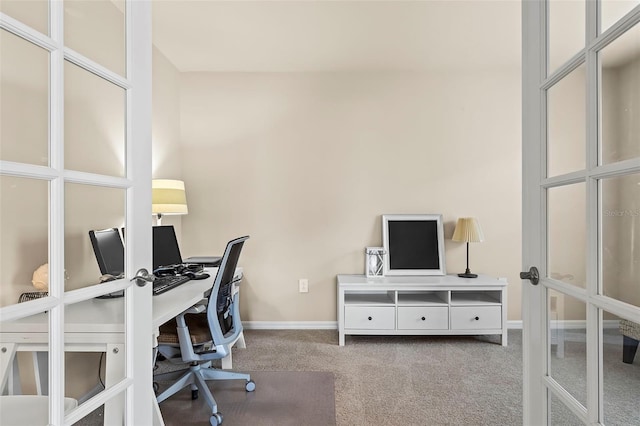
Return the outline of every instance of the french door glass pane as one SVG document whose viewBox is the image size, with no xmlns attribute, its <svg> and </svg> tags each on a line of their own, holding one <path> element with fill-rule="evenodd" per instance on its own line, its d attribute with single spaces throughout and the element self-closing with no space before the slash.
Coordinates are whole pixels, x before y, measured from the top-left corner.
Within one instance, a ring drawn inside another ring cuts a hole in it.
<svg viewBox="0 0 640 426">
<path fill-rule="evenodd" d="M 550 88 L 547 93 L 548 117 L 547 170 L 549 177 L 584 169 L 585 165 L 586 123 L 586 96 L 585 92 L 586 76 L 586 68 L 584 63 Z"/>
<path fill-rule="evenodd" d="M 68 169 L 114 176 L 125 176 L 125 133 L 126 95 L 125 90 L 69 62 L 65 62 L 65 168 Z"/>
<path fill-rule="evenodd" d="M 556 187 L 548 189 L 548 276 L 553 279 L 580 287 L 585 289 L 586 277 L 586 217 L 585 213 L 586 205 L 586 190 L 584 182 L 571 185 Z"/>
<path fill-rule="evenodd" d="M 118 74 L 124 76 L 126 71 L 125 63 L 126 59 L 125 49 L 125 0 L 64 0 L 64 12 L 65 26 L 64 31 L 65 45 Z"/>
<path fill-rule="evenodd" d="M 65 187 L 65 266 L 68 278 L 65 283 L 65 290 L 71 290 L 99 283 L 102 275 L 89 236 L 89 231 L 110 228 L 120 229 L 124 224 L 125 214 L 125 190 L 77 184 L 67 183 Z"/>
<path fill-rule="evenodd" d="M 549 295 L 548 324 L 550 336 L 549 343 L 551 347 L 551 352 L 549 366 L 549 375 L 581 403 L 586 406 L 586 307 L 585 303 L 565 294 L 549 289 Z"/>
<path fill-rule="evenodd" d="M 548 4 L 549 28 L 548 50 L 549 60 L 548 71 L 552 72 L 575 55 L 585 47 L 585 18 L 586 8 L 584 0 L 550 0 Z"/>
<path fill-rule="evenodd" d="M 12 161 L 48 166 L 49 98 L 49 52 L 5 30 L 0 30 L 0 104 L 0 160 Z"/>
<path fill-rule="evenodd" d="M 640 0 L 601 0 L 601 31 L 604 32 L 612 25 L 635 7 L 640 5 Z"/>
<path fill-rule="evenodd" d="M 629 354 L 625 360 L 624 353 L 624 346 L 635 347 L 640 339 L 640 325 L 618 317 L 606 311 L 603 314 L 602 346 L 603 362 L 603 389 L 604 425 L 621 425 L 640 424 L 640 404 L 638 400 L 638 389 L 640 389 L 640 352 L 637 352 L 633 360 Z"/>
<path fill-rule="evenodd" d="M 603 164 L 640 157 L 640 102 L 640 24 L 636 24 L 633 28 L 604 48 L 599 54 L 601 73 L 602 94 L 601 99 L 602 131 L 601 162 Z"/>
<path fill-rule="evenodd" d="M 47 354 L 50 342 L 49 335 L 49 315 L 47 311 L 12 321 L 7 321 L 0 323 L 0 328 L 3 334 L 2 350 L 0 354 L 0 359 L 9 362 L 8 379 L 3 394 L 22 395 L 35 395 L 39 393 L 46 393 L 48 386 L 48 358 Z M 8 410 L 0 410 L 0 424 L 4 425 L 19 424 L 24 424 L 24 412 Z M 48 424 L 48 409 L 43 412 L 45 417 L 39 416 L 40 424 Z M 20 334 L 29 329 L 28 337 Z M 38 352 L 34 352 L 36 344 Z"/>
<path fill-rule="evenodd" d="M 113 344 L 106 348 L 107 352 L 99 352 L 96 346 L 96 352 L 79 352 L 65 351 L 65 396 L 77 399 L 81 403 L 85 402 L 87 396 L 97 394 L 111 387 L 124 379 L 124 359 L 125 353 L 124 344 Z M 104 404 L 75 425 L 92 426 L 106 424 L 104 420 L 105 410 Z M 114 413 L 120 408 L 120 412 L 116 416 L 121 417 L 124 400 L 124 394 L 116 397 L 108 402 L 110 411 L 107 415 L 115 417 Z M 117 305 L 119 311 L 123 305 L 123 298 L 118 299 L 96 299 L 93 305 Z M 74 308 L 67 308 L 68 315 L 75 315 Z M 96 309 L 101 313 L 101 307 L 97 306 Z M 80 305 L 84 311 L 83 305 L 88 304 L 85 302 Z M 123 424 L 120 422 L 108 424 Z"/>
<path fill-rule="evenodd" d="M 601 180 L 601 222 L 602 226 L 601 235 L 603 294 L 616 299 L 640 307 L 640 281 L 638 277 L 640 270 L 640 174 L 636 173 L 619 177 Z"/>
<path fill-rule="evenodd" d="M 49 0 L 2 0 L 0 3 L 0 12 L 1 12 L 42 33 L 47 35 L 49 34 L 48 27 Z"/>
<path fill-rule="evenodd" d="M 549 425 L 556 426 L 584 426 L 584 424 L 572 411 L 550 392 L 549 403 Z"/>
<path fill-rule="evenodd" d="M 49 196 L 49 185 L 48 181 L 6 176 L 0 176 L 0 284 L 0 305 L 5 306 L 17 303 L 21 294 L 48 291 L 48 235 L 49 231 L 48 218 Z M 24 297 L 33 298 L 39 294 L 33 294 Z"/>
</svg>

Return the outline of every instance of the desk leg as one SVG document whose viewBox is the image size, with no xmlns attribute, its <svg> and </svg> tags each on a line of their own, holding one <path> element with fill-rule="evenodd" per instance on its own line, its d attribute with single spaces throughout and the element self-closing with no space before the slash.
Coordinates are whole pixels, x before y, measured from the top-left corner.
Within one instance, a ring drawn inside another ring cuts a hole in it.
<svg viewBox="0 0 640 426">
<path fill-rule="evenodd" d="M 232 369 L 232 349 L 230 349 L 229 352 L 229 354 L 225 357 L 221 359 L 221 367 L 223 370 L 227 370 Z"/>
<path fill-rule="evenodd" d="M 229 354 L 226 357 L 221 359 L 221 365 L 222 369 L 229 370 L 227 369 L 232 369 L 232 351 L 234 347 L 245 349 L 246 348 L 246 344 L 243 332 L 241 332 L 237 340 L 230 346 Z"/>
<path fill-rule="evenodd" d="M 108 389 L 112 385 L 120 381 L 124 378 L 125 368 L 125 355 L 124 344 L 108 344 L 106 354 L 105 385 Z M 125 395 L 124 394 L 110 400 L 105 403 L 104 412 L 104 426 L 120 426 L 124 424 Z"/>
<path fill-rule="evenodd" d="M 11 380 L 10 387 L 14 386 L 13 385 L 13 380 L 15 380 L 13 371 L 9 370 L 13 368 L 15 357 L 17 344 L 13 343 L 6 343 L 1 345 L 0 350 L 0 394 L 4 394 L 4 391 L 7 384 L 11 375 Z M 10 395 L 11 393 L 12 395 L 13 389 L 8 389 Z"/>
<path fill-rule="evenodd" d="M 154 394 L 152 397 L 152 418 L 153 426 L 165 426 L 156 396 Z"/>
<path fill-rule="evenodd" d="M 38 395 L 48 395 L 48 362 L 49 358 L 48 356 L 48 352 L 33 352 L 34 373 L 36 381 L 36 390 Z M 44 368 L 40 368 L 40 366 L 44 366 Z"/>
<path fill-rule="evenodd" d="M 246 344 L 243 331 L 241 332 L 235 345 L 236 346 L 239 348 L 244 349 L 246 348 Z"/>
</svg>

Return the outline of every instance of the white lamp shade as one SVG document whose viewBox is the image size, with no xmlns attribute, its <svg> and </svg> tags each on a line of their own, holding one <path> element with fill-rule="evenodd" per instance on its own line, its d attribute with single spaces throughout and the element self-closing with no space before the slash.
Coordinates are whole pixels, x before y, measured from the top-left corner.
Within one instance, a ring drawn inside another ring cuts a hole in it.
<svg viewBox="0 0 640 426">
<path fill-rule="evenodd" d="M 159 179 L 154 179 L 152 182 L 152 213 L 164 215 L 184 215 L 188 213 L 185 188 L 184 182 L 179 180 Z"/>
<path fill-rule="evenodd" d="M 476 218 L 472 217 L 468 218 L 459 218 L 457 222 L 456 227 L 452 239 L 453 241 L 462 242 L 481 242 L 484 240 L 484 236 L 479 224 Z"/>
</svg>

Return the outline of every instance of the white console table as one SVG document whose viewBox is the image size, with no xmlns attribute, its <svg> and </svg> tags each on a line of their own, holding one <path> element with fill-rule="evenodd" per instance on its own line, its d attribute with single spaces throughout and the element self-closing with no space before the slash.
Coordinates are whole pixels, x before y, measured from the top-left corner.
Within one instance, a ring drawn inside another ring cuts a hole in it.
<svg viewBox="0 0 640 426">
<path fill-rule="evenodd" d="M 456 275 L 436 276 L 389 276 L 378 278 L 368 278 L 363 275 L 337 275 L 338 290 L 337 295 L 339 339 L 339 346 L 345 345 L 345 335 L 501 335 L 502 346 L 507 346 L 507 306 L 507 280 L 480 275 L 475 279 L 461 278 Z"/>
</svg>

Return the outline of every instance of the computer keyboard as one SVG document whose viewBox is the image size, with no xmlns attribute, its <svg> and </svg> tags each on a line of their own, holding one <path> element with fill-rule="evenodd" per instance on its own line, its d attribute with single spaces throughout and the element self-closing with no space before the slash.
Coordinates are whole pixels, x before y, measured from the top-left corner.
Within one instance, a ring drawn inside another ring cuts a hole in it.
<svg viewBox="0 0 640 426">
<path fill-rule="evenodd" d="M 191 279 L 187 276 L 181 275 L 167 275 L 169 276 L 156 277 L 153 283 L 153 295 L 159 295 L 189 281 Z"/>
</svg>

